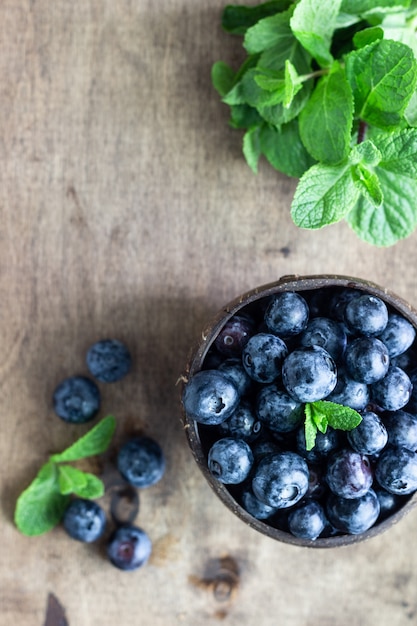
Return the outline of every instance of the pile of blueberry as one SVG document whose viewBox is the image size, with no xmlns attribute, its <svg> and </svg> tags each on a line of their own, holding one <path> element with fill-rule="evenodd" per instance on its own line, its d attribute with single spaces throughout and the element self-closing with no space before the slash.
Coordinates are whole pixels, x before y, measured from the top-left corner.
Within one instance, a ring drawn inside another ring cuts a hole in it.
<svg viewBox="0 0 417 626">
<path fill-rule="evenodd" d="M 165 471 L 165 459 L 162 449 L 154 439 L 146 436 L 139 436 L 128 439 L 117 452 L 116 466 L 122 480 L 129 489 L 145 489 L 157 483 L 162 477 Z M 130 509 L 128 521 L 122 520 L 113 508 L 111 512 L 115 528 L 108 538 L 106 549 L 110 562 L 119 569 L 127 571 L 138 569 L 146 563 L 151 555 L 152 545 L 150 538 L 144 530 L 133 524 L 137 511 L 137 493 L 127 491 L 127 495 L 134 504 Z M 73 376 L 63 380 L 57 387 L 53 395 L 54 410 L 60 418 L 69 423 L 80 424 L 89 421 L 95 417 L 100 407 L 100 391 L 95 381 L 85 376 Z M 63 526 L 70 538 L 90 544 L 103 536 L 107 527 L 107 515 L 98 502 L 78 497 L 73 497 L 63 516 Z M 118 340 L 108 339 L 95 343 L 87 352 L 87 366 L 93 378 L 100 382 L 111 383 L 121 380 L 129 371 L 131 366 L 131 356 L 125 345 Z"/>
<path fill-rule="evenodd" d="M 214 478 L 224 484 L 239 505 L 253 517 L 271 526 L 308 541 L 331 536 L 361 534 L 402 507 L 417 487 L 417 356 L 414 325 L 382 298 L 361 289 L 340 286 L 298 291 L 283 291 L 247 304 L 225 323 L 208 350 L 201 369 L 189 378 L 184 388 L 182 400 L 187 418 L 195 422 L 209 471 Z M 348 431 L 331 428 L 317 434 L 314 447 L 307 449 L 304 424 L 306 404 L 324 400 L 355 409 L 363 417 L 358 427 Z"/>
</svg>

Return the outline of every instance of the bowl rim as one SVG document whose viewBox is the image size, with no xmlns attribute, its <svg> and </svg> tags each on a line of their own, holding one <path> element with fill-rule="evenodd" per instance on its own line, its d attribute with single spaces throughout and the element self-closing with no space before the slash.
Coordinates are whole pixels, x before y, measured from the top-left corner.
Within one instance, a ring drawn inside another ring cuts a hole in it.
<svg viewBox="0 0 417 626">
<path fill-rule="evenodd" d="M 181 377 L 181 398 L 188 380 L 201 369 L 207 353 L 226 322 L 244 307 L 261 299 L 286 291 L 304 291 L 327 287 L 344 287 L 361 290 L 378 296 L 412 323 L 417 331 L 417 310 L 404 299 L 389 289 L 384 288 L 369 280 L 345 275 L 329 274 L 294 275 L 284 275 L 277 280 L 254 288 L 233 299 L 218 311 L 206 325 L 199 340 L 191 349 L 184 373 Z M 309 540 L 296 537 L 285 531 L 281 530 L 253 517 L 238 503 L 225 485 L 214 478 L 208 469 L 197 422 L 188 417 L 181 401 L 182 411 L 182 421 L 189 447 L 200 470 L 212 489 L 226 507 L 247 525 L 265 535 L 281 542 L 302 547 L 329 548 L 346 546 L 365 541 L 386 531 L 399 521 L 417 505 L 417 492 L 411 494 L 401 508 L 392 515 L 376 524 L 362 534 L 345 534 Z"/>
</svg>

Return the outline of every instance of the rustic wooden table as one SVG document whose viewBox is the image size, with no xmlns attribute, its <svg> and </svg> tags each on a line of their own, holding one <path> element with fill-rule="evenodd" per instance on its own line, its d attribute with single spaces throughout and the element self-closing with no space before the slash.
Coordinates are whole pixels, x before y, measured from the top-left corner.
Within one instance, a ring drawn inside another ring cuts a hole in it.
<svg viewBox="0 0 417 626">
<path fill-rule="evenodd" d="M 391 249 L 377 249 L 361 243 L 344 223 L 318 232 L 299 231 L 292 223 L 288 211 L 295 184 L 263 163 L 254 177 L 242 158 L 239 134 L 227 126 L 228 113 L 211 86 L 210 67 L 218 58 L 235 63 L 241 47 L 220 29 L 221 0 L 206 2 L 191 0 L 71 0 L 3 0 L 0 7 L 0 141 L 0 326 L 1 334 L 0 401 L 3 428 L 0 440 L 1 478 L 0 625 L 45 626 L 49 594 L 62 604 L 70 626 L 157 626 L 215 624 L 310 626 L 399 626 L 417 623 L 417 553 L 414 548 L 417 516 L 414 512 L 386 534 L 356 546 L 334 550 L 308 550 L 280 544 L 246 527 L 216 498 L 196 466 L 183 433 L 177 380 L 184 369 L 189 349 L 212 314 L 239 293 L 287 274 L 336 273 L 369 278 L 417 304 L 417 234 Z M 167 457 L 167 474 L 161 482 L 142 494 L 138 523 L 150 533 L 155 549 L 148 567 L 133 573 L 120 572 L 108 564 L 99 548 L 69 541 L 61 527 L 39 538 L 25 538 L 13 526 L 13 511 L 17 495 L 30 481 L 49 452 L 61 450 L 84 430 L 64 424 L 52 412 L 51 393 L 62 377 L 85 372 L 84 353 L 94 341 L 105 336 L 118 337 L 129 345 L 135 361 L 132 373 L 117 385 L 102 385 L 102 415 L 113 413 L 118 419 L 118 437 L 128 429 L 141 428 L 161 442 Z M 235 589 L 229 596 L 221 582 L 222 568 L 229 566 L 235 579 Z"/>
</svg>

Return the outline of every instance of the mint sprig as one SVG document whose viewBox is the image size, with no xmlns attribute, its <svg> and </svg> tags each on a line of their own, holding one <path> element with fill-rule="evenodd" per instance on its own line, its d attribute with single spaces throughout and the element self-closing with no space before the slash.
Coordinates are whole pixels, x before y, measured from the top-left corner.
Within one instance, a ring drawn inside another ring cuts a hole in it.
<svg viewBox="0 0 417 626">
<path fill-rule="evenodd" d="M 417 226 L 417 178 L 415 152 L 417 137 L 417 3 L 406 0 L 295 0 L 268 2 L 252 7 L 228 5 L 223 11 L 222 24 L 225 31 L 242 37 L 242 45 L 248 56 L 236 72 L 221 60 L 212 67 L 212 82 L 224 102 L 231 108 L 231 127 L 243 130 L 243 153 L 248 164 L 256 174 L 262 156 L 276 169 L 285 174 L 300 179 L 291 206 L 291 215 L 295 224 L 302 228 L 317 229 L 345 220 L 364 241 L 377 246 L 389 246 L 410 235 Z M 364 142 L 371 142 L 379 158 L 370 162 L 364 157 L 358 160 L 358 147 Z"/>
<path fill-rule="evenodd" d="M 304 410 L 305 412 L 305 431 L 306 449 L 311 450 L 315 444 L 317 432 L 326 433 L 328 426 L 337 429 L 345 431 L 351 430 L 360 424 L 362 420 L 361 414 L 349 407 L 328 401 L 323 400 L 305 404 Z"/>
<path fill-rule="evenodd" d="M 14 517 L 17 528 L 24 534 L 28 536 L 34 536 L 46 533 L 60 522 L 69 502 L 71 494 L 88 499 L 100 498 L 104 493 L 104 486 L 102 481 L 94 475 L 67 464 L 60 464 L 66 462 L 72 462 L 103 453 L 109 446 L 117 423 L 113 416 L 107 416 L 62 453 L 51 455 L 48 461 L 42 466 L 34 480 L 21 494 L 17 500 Z"/>
</svg>

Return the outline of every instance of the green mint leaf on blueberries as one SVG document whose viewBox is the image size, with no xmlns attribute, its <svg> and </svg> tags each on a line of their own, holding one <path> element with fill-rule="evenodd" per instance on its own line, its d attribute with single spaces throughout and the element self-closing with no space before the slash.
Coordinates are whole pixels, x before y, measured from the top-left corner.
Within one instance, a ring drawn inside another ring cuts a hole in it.
<svg viewBox="0 0 417 626">
<path fill-rule="evenodd" d="M 116 427 L 116 419 L 111 415 L 104 418 L 89 431 L 68 448 L 61 453 L 55 454 L 50 457 L 50 460 L 56 463 L 76 461 L 87 457 L 94 456 L 102 453 L 108 448 Z"/>
<path fill-rule="evenodd" d="M 334 61 L 329 73 L 319 78 L 315 89 L 306 105 L 300 114 L 300 133 L 302 141 L 309 152 L 315 159 L 325 164 L 337 164 L 341 162 L 347 157 L 350 147 L 354 108 L 352 90 L 346 78 L 345 70 L 338 61 Z"/>
<path fill-rule="evenodd" d="M 362 418 L 358 412 L 346 406 L 324 400 L 305 404 L 305 429 L 306 449 L 310 450 L 314 447 L 316 438 L 317 432 L 326 433 L 328 425 L 332 428 L 347 431 L 351 430 L 360 424 Z"/>
<path fill-rule="evenodd" d="M 101 497 L 105 491 L 102 481 L 94 475 L 68 465 L 59 465 L 59 463 L 74 461 L 103 453 L 109 445 L 115 429 L 115 420 L 113 416 L 108 416 L 102 420 L 90 431 L 62 453 L 52 455 L 48 461 L 41 468 L 32 483 L 22 492 L 17 500 L 14 517 L 15 523 L 20 532 L 28 536 L 34 536 L 46 533 L 60 522 L 69 502 L 71 494 L 90 499 Z"/>
</svg>

